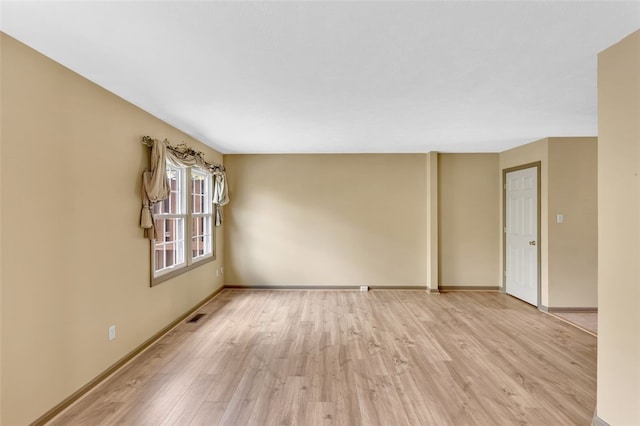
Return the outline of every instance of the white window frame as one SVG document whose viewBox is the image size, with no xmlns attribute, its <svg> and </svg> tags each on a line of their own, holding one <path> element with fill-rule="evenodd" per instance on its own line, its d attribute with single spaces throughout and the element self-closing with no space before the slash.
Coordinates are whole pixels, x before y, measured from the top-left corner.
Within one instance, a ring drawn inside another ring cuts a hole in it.
<svg viewBox="0 0 640 426">
<path fill-rule="evenodd" d="M 213 183 L 211 174 L 195 168 L 179 166 L 168 162 L 167 167 L 167 172 L 176 171 L 179 177 L 177 186 L 178 192 L 178 200 L 173 213 L 158 212 L 158 208 L 154 207 L 154 218 L 156 226 L 159 220 L 174 220 L 181 225 L 180 231 L 173 231 L 178 234 L 176 238 L 167 242 L 156 241 L 155 236 L 151 243 L 151 286 L 161 283 L 210 261 L 215 260 L 215 229 L 213 225 L 214 211 L 212 204 L 212 195 Z M 202 217 L 205 224 L 202 235 L 205 242 L 205 254 L 194 256 L 193 250 L 194 238 L 193 234 L 194 226 L 194 221 Z M 156 253 L 159 247 L 166 247 L 171 245 L 181 247 L 181 253 L 174 249 L 174 264 L 167 267 L 159 267 L 156 263 Z M 205 179 L 205 188 L 202 200 L 202 212 L 193 212 L 194 208 L 193 179 L 196 175 Z M 171 203 L 171 195 L 169 199 Z"/>
<path fill-rule="evenodd" d="M 189 168 L 189 190 L 190 196 L 188 201 L 189 207 L 189 217 L 188 222 L 192 225 L 188 228 L 191 229 L 189 238 L 191 243 L 191 254 L 190 259 L 192 263 L 199 262 L 205 260 L 213 255 L 213 241 L 214 237 L 213 214 L 212 196 L 213 182 L 211 174 L 194 168 Z M 194 206 L 194 198 L 197 194 L 193 193 L 193 180 L 197 177 L 204 179 L 204 186 L 201 205 L 202 207 L 201 212 L 196 212 Z M 198 237 L 202 237 L 204 252 L 202 255 L 193 255 L 193 250 L 194 242 Z M 203 228 L 201 233 L 194 235 L 194 227 L 197 219 L 203 219 Z"/>
</svg>

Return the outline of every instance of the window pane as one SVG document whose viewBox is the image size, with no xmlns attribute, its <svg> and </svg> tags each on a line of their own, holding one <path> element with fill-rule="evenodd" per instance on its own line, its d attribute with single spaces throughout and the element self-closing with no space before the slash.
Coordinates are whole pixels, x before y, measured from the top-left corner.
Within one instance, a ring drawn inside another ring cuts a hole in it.
<svg viewBox="0 0 640 426">
<path fill-rule="evenodd" d="M 204 217 L 203 226 L 203 235 L 212 235 L 212 216 L 210 215 Z"/>
<path fill-rule="evenodd" d="M 153 205 L 153 211 L 154 215 L 165 214 L 184 214 L 184 203 L 181 199 L 181 191 L 183 191 L 183 183 L 186 170 L 169 166 L 166 172 L 169 180 L 170 190 L 170 194 L 168 198 Z"/>
<path fill-rule="evenodd" d="M 192 238 L 192 257 L 194 258 L 198 257 L 202 255 L 202 250 L 201 246 L 200 239 L 199 237 L 196 237 Z"/>
<path fill-rule="evenodd" d="M 165 246 L 165 265 L 167 268 L 173 266 L 177 263 L 176 260 L 176 248 L 175 243 L 167 243 Z"/>
<path fill-rule="evenodd" d="M 165 257 L 164 246 L 163 244 L 156 244 L 154 248 L 155 266 L 155 271 L 157 271 L 161 270 L 165 268 L 165 260 L 164 262 Z"/>
<path fill-rule="evenodd" d="M 192 257 L 194 258 L 198 257 L 202 255 L 201 235 L 203 230 L 203 217 L 193 217 L 192 220 Z"/>
<path fill-rule="evenodd" d="M 174 240 L 177 241 L 184 241 L 184 227 L 185 219 L 181 218 L 176 218 L 178 219 L 172 219 L 173 223 L 174 221 L 175 236 Z"/>
<path fill-rule="evenodd" d="M 160 219 L 155 220 L 156 228 L 156 242 L 154 246 L 154 250 L 155 272 L 161 271 L 168 268 L 181 264 L 185 262 L 184 243 L 184 226 L 185 220 L 182 218 Z"/>
<path fill-rule="evenodd" d="M 203 230 L 203 217 L 193 217 L 192 224 L 192 235 L 193 237 L 201 235 Z"/>
<path fill-rule="evenodd" d="M 185 262 L 185 249 L 184 242 L 183 240 L 176 243 L 176 264 L 181 264 Z"/>
<path fill-rule="evenodd" d="M 206 235 L 202 238 L 204 239 L 203 245 L 204 243 L 204 254 L 208 254 L 212 253 L 212 239 L 211 235 Z"/>
<path fill-rule="evenodd" d="M 163 240 L 167 242 L 174 241 L 175 239 L 175 230 L 176 232 L 175 220 L 171 219 L 168 219 L 163 221 L 167 223 L 166 224 L 165 231 L 163 235 Z"/>
<path fill-rule="evenodd" d="M 182 198 L 184 189 L 183 187 L 184 175 L 184 169 L 173 169 L 173 178 L 171 178 L 171 186 L 170 207 L 169 214 L 182 214 L 184 211 Z"/>
<path fill-rule="evenodd" d="M 192 211 L 197 214 L 202 212 L 202 208 L 203 204 L 201 195 L 193 194 L 192 197 Z"/>
<path fill-rule="evenodd" d="M 210 192 L 212 177 L 208 176 L 204 183 L 202 198 L 203 206 L 202 212 L 210 214 L 212 210 L 212 205 L 211 190 Z"/>
<path fill-rule="evenodd" d="M 183 219 L 170 219 L 156 218 L 155 221 L 156 238 L 156 242 L 169 242 L 174 241 L 178 239 L 183 239 L 183 233 L 181 229 Z"/>
<path fill-rule="evenodd" d="M 158 202 L 153 205 L 153 211 L 154 215 L 163 214 L 165 214 L 169 212 L 169 199 L 167 199 L 162 201 Z"/>
<path fill-rule="evenodd" d="M 191 205 L 192 213 L 196 214 L 207 213 L 211 210 L 209 192 L 211 176 L 205 173 L 192 170 L 191 189 Z"/>
<path fill-rule="evenodd" d="M 209 215 L 205 216 L 197 216 L 192 218 L 192 255 L 194 258 L 211 254 L 211 240 L 212 242 L 211 233 L 212 216 Z"/>
<path fill-rule="evenodd" d="M 204 177 L 196 174 L 193 174 L 192 179 L 192 193 L 195 194 L 202 194 L 203 192 Z"/>
</svg>

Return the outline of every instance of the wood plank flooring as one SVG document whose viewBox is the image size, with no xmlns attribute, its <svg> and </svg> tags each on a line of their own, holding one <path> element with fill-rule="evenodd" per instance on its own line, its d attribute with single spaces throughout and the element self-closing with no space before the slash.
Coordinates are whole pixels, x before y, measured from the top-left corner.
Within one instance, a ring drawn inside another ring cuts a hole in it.
<svg viewBox="0 0 640 426">
<path fill-rule="evenodd" d="M 596 382 L 596 338 L 509 296 L 495 292 L 463 292 L 431 295 L 421 291 L 315 291 L 225 290 L 199 311 L 207 314 L 196 324 L 181 325 L 52 421 L 51 425 L 430 425 L 589 425 L 595 408 Z"/>
<path fill-rule="evenodd" d="M 552 314 L 573 324 L 587 331 L 597 335 L 598 316 L 598 312 L 554 312 Z"/>
</svg>

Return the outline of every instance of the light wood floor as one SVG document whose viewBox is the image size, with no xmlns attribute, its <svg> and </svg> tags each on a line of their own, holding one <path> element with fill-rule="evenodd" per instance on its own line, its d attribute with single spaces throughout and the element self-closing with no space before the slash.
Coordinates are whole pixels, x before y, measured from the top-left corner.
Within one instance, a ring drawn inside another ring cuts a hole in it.
<svg viewBox="0 0 640 426">
<path fill-rule="evenodd" d="M 588 331 L 597 335 L 597 320 L 598 316 L 597 312 L 557 312 L 553 314 Z"/>
<path fill-rule="evenodd" d="M 143 425 L 226 425 L 230 424 L 277 425 L 589 425 L 595 408 L 596 378 L 596 338 L 507 295 L 496 293 L 465 292 L 430 295 L 421 291 L 269 291 L 225 290 L 200 311 L 207 314 L 199 323 L 181 325 L 49 424 L 59 425 L 103 425 L 120 424 Z"/>
</svg>

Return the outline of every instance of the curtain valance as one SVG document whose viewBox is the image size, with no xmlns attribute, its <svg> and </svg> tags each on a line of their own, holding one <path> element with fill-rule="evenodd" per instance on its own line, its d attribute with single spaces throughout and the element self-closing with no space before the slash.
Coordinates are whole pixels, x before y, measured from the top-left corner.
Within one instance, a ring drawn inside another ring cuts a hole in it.
<svg viewBox="0 0 640 426">
<path fill-rule="evenodd" d="M 166 173 L 167 162 L 170 161 L 178 166 L 195 167 L 212 175 L 213 185 L 213 194 L 212 201 L 215 207 L 215 226 L 222 226 L 222 206 L 226 205 L 229 201 L 227 190 L 225 167 L 220 164 L 210 163 L 204 160 L 204 154 L 194 150 L 183 143 L 177 146 L 171 146 L 168 140 L 160 141 L 144 135 L 141 142 L 151 148 L 150 157 L 150 168 L 143 171 L 142 184 L 142 207 L 140 225 L 145 231 L 145 236 L 150 239 L 154 239 L 154 224 L 152 210 L 153 205 L 168 198 L 170 194 L 170 186 L 168 177 Z"/>
</svg>

